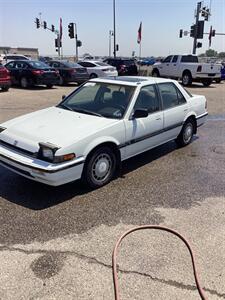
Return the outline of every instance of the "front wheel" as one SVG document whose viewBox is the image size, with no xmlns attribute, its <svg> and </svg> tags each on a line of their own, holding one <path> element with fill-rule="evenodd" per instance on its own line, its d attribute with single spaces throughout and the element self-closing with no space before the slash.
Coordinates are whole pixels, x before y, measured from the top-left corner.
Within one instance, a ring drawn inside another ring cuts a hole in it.
<svg viewBox="0 0 225 300">
<path fill-rule="evenodd" d="M 99 77 L 98 76 L 98 75 L 94 73 L 90 74 L 89 78 L 91 79 Z"/>
<path fill-rule="evenodd" d="M 179 146 L 183 147 L 189 144 L 190 144 L 191 141 L 193 137 L 194 131 L 194 122 L 191 120 L 187 120 L 183 126 L 183 127 L 179 135 L 176 140 L 176 142 Z"/>
<path fill-rule="evenodd" d="M 9 90 L 9 89 L 8 85 L 7 88 L 5 85 L 3 88 L 2 86 L 2 91 L 4 91 L 5 92 Z"/>
<path fill-rule="evenodd" d="M 159 71 L 156 69 L 152 71 L 152 77 L 160 77 Z"/>
<path fill-rule="evenodd" d="M 92 188 L 98 188 L 110 182 L 111 180 L 114 176 L 116 168 L 116 156 L 114 152 L 108 147 L 100 147 L 93 152 L 88 160 L 85 165 L 84 170 L 82 177 L 82 178 L 86 185 L 87 185 Z"/>
<path fill-rule="evenodd" d="M 53 84 L 47 84 L 47 86 L 46 84 L 47 88 L 52 88 L 53 86 Z"/>
<path fill-rule="evenodd" d="M 202 81 L 203 86 L 207 87 L 211 85 L 212 81 L 211 79 L 206 79 Z"/>
</svg>

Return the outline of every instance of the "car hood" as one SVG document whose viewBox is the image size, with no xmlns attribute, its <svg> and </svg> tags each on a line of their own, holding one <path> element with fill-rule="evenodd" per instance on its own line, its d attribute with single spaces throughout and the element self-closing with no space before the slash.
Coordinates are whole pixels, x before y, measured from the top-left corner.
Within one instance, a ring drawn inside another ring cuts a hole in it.
<svg viewBox="0 0 225 300">
<path fill-rule="evenodd" d="M 60 147 L 65 147 L 85 137 L 89 136 L 106 127 L 114 123 L 118 122 L 118 120 L 109 119 L 102 117 L 95 116 L 74 112 L 55 107 L 52 107 L 25 115 L 4 123 L 0 125 L 7 128 L 0 135 L 2 140 L 6 142 L 31 151 L 37 151 L 39 142 L 51 143 Z"/>
</svg>

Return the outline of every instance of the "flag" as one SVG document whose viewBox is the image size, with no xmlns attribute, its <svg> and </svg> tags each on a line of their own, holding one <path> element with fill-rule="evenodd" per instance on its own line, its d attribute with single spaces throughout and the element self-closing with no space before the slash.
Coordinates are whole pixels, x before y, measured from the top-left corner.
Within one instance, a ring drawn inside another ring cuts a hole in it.
<svg viewBox="0 0 225 300">
<path fill-rule="evenodd" d="M 61 42 L 62 39 L 62 18 L 60 18 L 60 23 L 59 36 Z"/>
<path fill-rule="evenodd" d="M 212 26 L 210 26 L 209 39 L 209 47 L 211 47 L 212 33 L 213 29 L 212 31 Z"/>
<path fill-rule="evenodd" d="M 141 21 L 138 31 L 137 43 L 140 44 L 141 43 L 142 35 L 142 23 Z"/>
</svg>

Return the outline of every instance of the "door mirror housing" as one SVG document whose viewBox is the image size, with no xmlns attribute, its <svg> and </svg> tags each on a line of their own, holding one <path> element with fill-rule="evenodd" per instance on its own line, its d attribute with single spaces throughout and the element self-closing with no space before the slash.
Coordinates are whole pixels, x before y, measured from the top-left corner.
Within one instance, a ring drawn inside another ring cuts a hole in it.
<svg viewBox="0 0 225 300">
<path fill-rule="evenodd" d="M 66 97 L 66 95 L 62 95 L 62 99 L 63 101 Z"/>
<path fill-rule="evenodd" d="M 132 119 L 144 118 L 148 117 L 148 110 L 146 109 L 136 109 L 133 114 Z"/>
</svg>

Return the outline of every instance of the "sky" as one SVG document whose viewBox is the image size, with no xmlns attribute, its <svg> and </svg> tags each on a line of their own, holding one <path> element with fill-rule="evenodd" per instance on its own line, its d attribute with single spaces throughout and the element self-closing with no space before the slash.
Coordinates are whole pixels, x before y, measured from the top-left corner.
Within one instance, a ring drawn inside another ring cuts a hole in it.
<svg viewBox="0 0 225 300">
<path fill-rule="evenodd" d="M 59 20 L 62 16 L 63 24 L 63 35 L 62 39 L 64 55 L 75 55 L 75 40 L 68 37 L 68 24 L 71 22 L 76 22 L 78 31 L 78 39 L 82 41 L 82 46 L 79 50 L 79 55 L 86 53 L 104 56 L 109 54 L 109 30 L 113 30 L 113 0 L 0 0 L 0 46 L 21 47 L 31 47 L 38 48 L 41 55 L 56 55 L 54 43 L 55 36 L 52 32 L 42 29 L 44 28 L 37 29 L 34 20 L 41 12 L 42 20 L 46 20 L 49 27 L 54 24 L 56 29 L 59 28 Z M 126 56 L 131 56 L 133 50 L 138 57 L 139 53 L 139 46 L 137 43 L 137 34 L 140 23 L 142 20 L 142 56 L 165 56 L 171 54 L 176 54 L 191 53 L 193 45 L 193 39 L 188 36 L 179 39 L 179 29 L 189 30 L 194 21 L 194 13 L 198 0 L 116 0 L 116 38 L 119 45 L 119 51 L 117 55 Z M 212 15 L 209 22 L 205 22 L 205 32 L 209 32 L 211 24 L 216 32 L 225 33 L 225 0 L 211 0 L 211 11 Z M 212 41 L 212 48 L 219 52 L 225 51 L 225 36 L 216 36 Z M 205 35 L 202 41 L 203 47 L 197 50 L 197 53 L 202 53 L 209 48 L 208 37 Z M 210 0 L 203 0 L 205 6 L 210 5 Z"/>
</svg>

